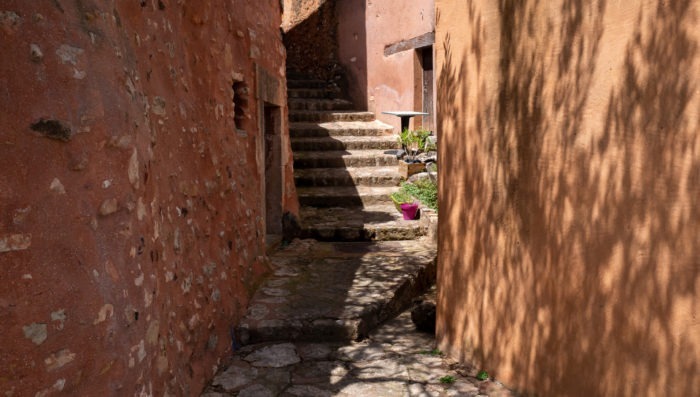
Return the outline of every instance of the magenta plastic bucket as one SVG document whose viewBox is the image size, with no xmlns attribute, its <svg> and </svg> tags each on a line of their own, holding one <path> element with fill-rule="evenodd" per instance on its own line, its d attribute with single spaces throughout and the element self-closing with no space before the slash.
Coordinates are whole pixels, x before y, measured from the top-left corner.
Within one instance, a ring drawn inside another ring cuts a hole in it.
<svg viewBox="0 0 700 397">
<path fill-rule="evenodd" d="M 412 220 L 416 218 L 416 216 L 418 209 L 418 204 L 416 203 L 401 203 L 400 206 L 402 211 L 403 219 L 406 220 Z"/>
</svg>

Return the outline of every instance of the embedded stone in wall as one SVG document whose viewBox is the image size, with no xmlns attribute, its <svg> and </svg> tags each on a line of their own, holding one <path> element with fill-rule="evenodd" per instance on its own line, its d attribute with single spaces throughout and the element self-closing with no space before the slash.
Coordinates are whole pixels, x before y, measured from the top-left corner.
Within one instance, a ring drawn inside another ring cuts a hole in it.
<svg viewBox="0 0 700 397">
<path fill-rule="evenodd" d="M 105 216 L 115 213 L 118 209 L 118 203 L 116 199 L 115 198 L 111 198 L 104 201 L 101 205 L 99 211 L 100 215 Z"/>
<path fill-rule="evenodd" d="M 44 56 L 43 53 L 40 48 L 37 44 L 32 43 L 31 45 L 30 43 L 30 56 L 32 61 L 37 63 L 42 61 Z"/>
<path fill-rule="evenodd" d="M 41 345 L 47 338 L 47 325 L 42 323 L 33 323 L 23 327 L 23 331 L 25 338 L 30 339 L 33 343 L 37 345 Z"/>
<path fill-rule="evenodd" d="M 73 65 L 76 65 L 78 61 L 78 56 L 84 53 L 83 49 L 75 47 L 66 44 L 62 44 L 56 51 L 56 54 L 59 58 L 63 64 L 69 63 Z"/>
<path fill-rule="evenodd" d="M 165 116 L 166 114 L 166 102 L 164 98 L 157 96 L 153 99 L 151 109 L 154 114 L 161 116 Z"/>
<path fill-rule="evenodd" d="M 61 182 L 58 178 L 54 178 L 49 186 L 50 190 L 58 194 L 64 195 L 66 192 L 65 188 Z"/>
<path fill-rule="evenodd" d="M 0 253 L 5 252 L 25 250 L 31 246 L 31 234 L 12 234 L 10 235 L 0 235 Z"/>
<path fill-rule="evenodd" d="M 63 367 L 70 362 L 74 361 L 76 354 L 72 352 L 68 349 L 63 349 L 56 353 L 52 354 L 44 360 L 46 367 L 47 371 L 51 372 L 59 369 Z"/>
<path fill-rule="evenodd" d="M 0 11 L 0 26 L 6 34 L 10 34 L 15 32 L 18 28 L 21 23 L 21 19 L 18 14 L 12 11 Z"/>
<path fill-rule="evenodd" d="M 139 172 L 139 163 L 137 150 L 134 147 L 132 154 L 129 161 L 128 172 L 128 177 L 130 182 L 135 189 L 139 189 L 139 183 L 140 179 Z"/>
</svg>

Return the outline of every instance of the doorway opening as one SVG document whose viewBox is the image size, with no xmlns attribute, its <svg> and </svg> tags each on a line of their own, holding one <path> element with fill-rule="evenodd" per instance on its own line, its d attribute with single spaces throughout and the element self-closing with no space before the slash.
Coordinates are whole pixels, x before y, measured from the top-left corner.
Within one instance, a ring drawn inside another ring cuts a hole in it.
<svg viewBox="0 0 700 397">
<path fill-rule="evenodd" d="M 282 161 L 281 156 L 282 120 L 281 107 L 270 104 L 265 102 L 263 110 L 264 148 L 264 187 L 265 213 L 266 241 L 270 242 L 280 237 L 283 231 L 282 220 L 282 206 L 283 184 Z"/>
<path fill-rule="evenodd" d="M 422 112 L 428 113 L 428 115 L 423 117 L 422 128 L 431 131 L 435 131 L 434 89 L 433 53 L 433 45 L 418 49 L 418 56 L 421 74 L 421 92 Z"/>
</svg>

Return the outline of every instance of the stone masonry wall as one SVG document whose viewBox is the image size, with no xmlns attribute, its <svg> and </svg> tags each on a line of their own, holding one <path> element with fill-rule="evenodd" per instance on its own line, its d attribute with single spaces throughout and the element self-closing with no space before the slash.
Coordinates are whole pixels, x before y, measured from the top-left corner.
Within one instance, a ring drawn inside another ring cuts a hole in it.
<svg viewBox="0 0 700 397">
<path fill-rule="evenodd" d="M 290 71 L 295 71 L 307 76 L 325 80 L 331 80 L 343 74 L 338 59 L 338 18 L 336 10 L 336 0 L 285 0 L 284 21 L 283 28 L 285 33 L 284 40 L 288 55 L 288 67 Z"/>
<path fill-rule="evenodd" d="M 280 6 L 278 0 L 193 2 L 169 0 L 116 1 L 100 0 L 66 0 L 44 1 L 7 0 L 0 2 L 0 169 L 0 392 L 5 396 L 96 395 L 196 395 L 233 343 L 231 330 L 244 312 L 250 292 L 265 271 L 264 206 L 259 168 L 261 144 L 256 87 L 256 65 L 278 82 L 276 91 L 263 87 L 284 110 L 284 51 L 280 34 Z M 296 211 L 291 174 L 291 151 L 283 150 L 285 169 L 284 211 Z M 238 81 L 238 113 L 234 110 L 232 82 Z"/>
</svg>

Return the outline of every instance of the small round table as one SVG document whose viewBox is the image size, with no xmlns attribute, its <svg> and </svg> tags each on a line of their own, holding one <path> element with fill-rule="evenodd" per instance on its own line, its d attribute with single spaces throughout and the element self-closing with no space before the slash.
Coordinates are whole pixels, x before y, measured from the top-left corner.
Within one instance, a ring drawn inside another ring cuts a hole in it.
<svg viewBox="0 0 700 397">
<path fill-rule="evenodd" d="M 401 131 L 408 129 L 409 125 L 410 118 L 416 116 L 420 115 L 421 116 L 427 115 L 430 113 L 411 111 L 384 111 L 383 114 L 387 114 L 396 116 L 400 118 L 401 122 Z"/>
</svg>

